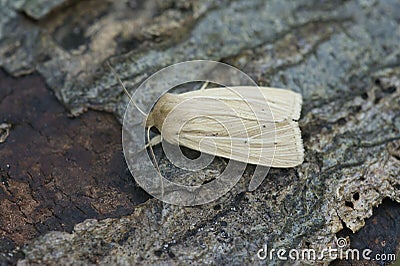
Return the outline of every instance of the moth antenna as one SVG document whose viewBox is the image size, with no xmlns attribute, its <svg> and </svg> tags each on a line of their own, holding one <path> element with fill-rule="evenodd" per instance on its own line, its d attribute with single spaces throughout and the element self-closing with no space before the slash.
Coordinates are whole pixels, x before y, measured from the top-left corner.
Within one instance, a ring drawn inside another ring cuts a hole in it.
<svg viewBox="0 0 400 266">
<path fill-rule="evenodd" d="M 142 115 L 146 117 L 147 115 L 144 111 L 139 108 L 133 100 L 132 96 L 131 95 L 124 85 L 122 81 L 119 77 L 115 70 L 107 60 L 107 64 L 109 68 L 110 68 L 116 79 L 120 85 L 123 89 L 125 93 L 126 93 L 130 100 L 133 104 L 139 111 Z"/>
<path fill-rule="evenodd" d="M 202 86 L 201 85 L 200 91 L 204 90 L 208 85 L 209 83 L 209 81 L 205 81 Z"/>
<path fill-rule="evenodd" d="M 152 145 L 149 145 L 150 149 L 150 153 L 154 162 L 157 171 L 160 177 L 161 185 L 161 190 L 162 192 L 161 197 L 164 198 L 164 191 L 163 178 L 158 165 L 155 155 L 153 150 Z M 150 131 L 151 127 L 149 126 L 147 129 L 147 137 L 150 144 Z"/>
</svg>

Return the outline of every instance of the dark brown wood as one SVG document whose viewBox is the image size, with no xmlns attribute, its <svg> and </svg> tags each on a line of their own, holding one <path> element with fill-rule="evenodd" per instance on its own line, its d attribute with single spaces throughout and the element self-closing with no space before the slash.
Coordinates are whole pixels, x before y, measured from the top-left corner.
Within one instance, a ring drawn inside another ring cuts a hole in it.
<svg viewBox="0 0 400 266">
<path fill-rule="evenodd" d="M 18 246 L 28 243 L 33 238 L 52 230 L 71 231 L 76 224 L 90 218 L 99 219 L 126 215 L 132 212 L 135 205 L 149 198 L 145 192 L 136 185 L 128 170 L 122 153 L 121 138 L 121 126 L 111 114 L 90 111 L 77 118 L 69 118 L 68 113 L 45 86 L 43 79 L 36 74 L 17 79 L 11 78 L 0 72 L 0 121 L 11 125 L 10 134 L 0 147 L 0 265 L 9 260 L 4 254 Z M 19 257 L 14 255 L 13 260 Z"/>
<path fill-rule="evenodd" d="M 374 259 L 378 253 L 381 259 L 384 255 L 387 259 L 389 254 L 399 255 L 400 245 L 400 204 L 386 198 L 378 208 L 374 208 L 374 212 L 373 216 L 366 220 L 365 226 L 357 232 L 353 234 L 348 228 L 344 229 L 337 234 L 338 237 L 343 237 L 350 236 L 350 248 L 360 250 L 369 249 L 373 252 L 368 256 Z M 372 261 L 364 260 L 336 260 L 331 264 L 337 266 L 358 265 L 389 265 L 394 263 L 394 261 L 386 259 L 381 260 Z"/>
</svg>

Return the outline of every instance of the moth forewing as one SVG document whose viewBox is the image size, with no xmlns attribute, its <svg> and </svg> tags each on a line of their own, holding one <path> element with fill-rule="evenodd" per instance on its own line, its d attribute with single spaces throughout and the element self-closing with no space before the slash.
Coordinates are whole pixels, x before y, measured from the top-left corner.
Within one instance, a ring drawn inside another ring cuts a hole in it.
<svg viewBox="0 0 400 266">
<path fill-rule="evenodd" d="M 272 112 L 273 121 L 277 122 L 289 119 L 298 120 L 300 116 L 302 101 L 301 95 L 295 92 L 289 90 L 274 88 L 264 87 L 236 86 L 238 87 L 215 88 L 211 88 L 203 90 L 187 92 L 179 95 L 182 99 L 192 99 L 197 96 L 202 96 L 222 101 L 229 105 L 233 106 L 237 110 L 249 110 L 248 105 L 251 104 L 253 110 L 267 113 Z"/>
<path fill-rule="evenodd" d="M 280 123 L 276 123 L 276 140 L 275 145 L 273 162 L 271 165 L 272 167 L 281 168 L 294 167 L 302 163 L 304 159 L 304 150 L 301 135 L 300 129 L 297 122 L 288 120 Z"/>
<path fill-rule="evenodd" d="M 229 136 L 222 134 L 207 135 L 202 131 L 184 130 L 178 139 L 170 140 L 175 143 L 192 149 L 222 157 L 247 163 L 260 165 L 280 168 L 293 167 L 302 163 L 303 159 L 303 147 L 301 139 L 300 131 L 296 122 L 287 120 L 276 124 L 269 123 L 262 131 L 261 135 L 248 135 L 243 132 L 234 132 Z M 208 128 L 205 123 L 200 123 L 203 127 Z"/>
<path fill-rule="evenodd" d="M 299 119 L 302 100 L 301 95 L 288 90 L 259 87 L 233 87 L 231 88 L 216 88 L 184 93 L 179 95 L 167 94 L 160 98 L 153 111 L 149 116 L 149 120 L 159 129 L 166 141 L 172 144 L 181 145 L 196 150 L 210 154 L 247 163 L 276 167 L 293 167 L 303 162 L 303 148 L 300 131 L 297 122 L 293 121 Z"/>
</svg>

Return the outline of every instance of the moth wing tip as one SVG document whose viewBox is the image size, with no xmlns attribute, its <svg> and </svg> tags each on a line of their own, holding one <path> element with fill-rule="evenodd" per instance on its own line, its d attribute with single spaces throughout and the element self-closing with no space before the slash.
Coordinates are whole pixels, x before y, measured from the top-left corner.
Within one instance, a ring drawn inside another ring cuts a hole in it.
<svg viewBox="0 0 400 266">
<path fill-rule="evenodd" d="M 295 122 L 296 124 L 295 128 L 294 126 L 295 134 L 296 144 L 297 158 L 297 162 L 296 166 L 297 166 L 303 163 L 304 159 L 304 146 L 302 138 L 301 131 L 297 122 Z"/>
<path fill-rule="evenodd" d="M 293 111 L 293 115 L 292 119 L 297 120 L 301 119 L 300 118 L 302 105 L 303 102 L 302 95 L 299 93 L 294 92 L 295 96 L 294 103 Z"/>
</svg>

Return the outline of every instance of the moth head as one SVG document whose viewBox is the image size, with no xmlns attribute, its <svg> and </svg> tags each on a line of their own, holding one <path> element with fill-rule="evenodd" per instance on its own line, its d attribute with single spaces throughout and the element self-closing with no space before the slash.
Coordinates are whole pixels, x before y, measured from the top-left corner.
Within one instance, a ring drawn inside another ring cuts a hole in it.
<svg viewBox="0 0 400 266">
<path fill-rule="evenodd" d="M 160 98 L 154 106 L 153 110 L 149 113 L 149 114 L 146 121 L 146 127 L 151 127 L 155 126 L 161 133 L 162 127 L 162 126 L 167 116 L 180 101 L 181 101 L 178 95 L 169 93 L 167 93 L 160 97 Z"/>
</svg>

